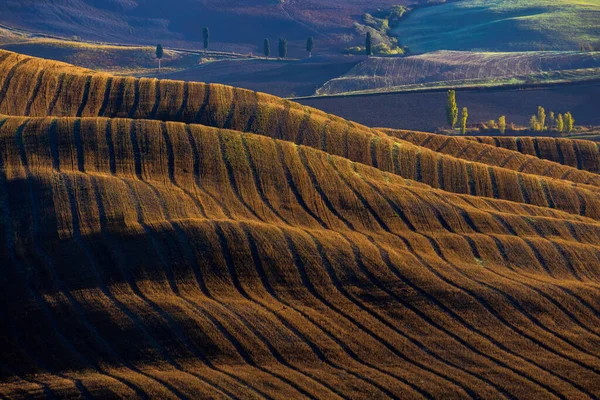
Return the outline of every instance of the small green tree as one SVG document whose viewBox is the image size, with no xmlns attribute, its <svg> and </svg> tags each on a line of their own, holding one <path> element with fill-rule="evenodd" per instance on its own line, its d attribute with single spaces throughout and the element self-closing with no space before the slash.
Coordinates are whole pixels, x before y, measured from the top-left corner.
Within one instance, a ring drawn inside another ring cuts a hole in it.
<svg viewBox="0 0 600 400">
<path fill-rule="evenodd" d="M 498 128 L 501 134 L 504 135 L 506 131 L 506 117 L 504 116 L 500 116 L 498 120 Z"/>
<path fill-rule="evenodd" d="M 208 50 L 210 39 L 210 32 L 208 27 L 204 27 L 203 31 L 204 49 L 206 51 Z"/>
<path fill-rule="evenodd" d="M 468 111 L 467 107 L 463 107 L 462 109 L 461 118 L 461 134 L 464 135 L 466 134 L 467 126 L 468 115 Z"/>
<path fill-rule="evenodd" d="M 158 44 L 156 48 L 156 57 L 158 60 L 158 69 L 160 74 L 161 68 L 161 59 L 162 59 L 164 55 L 164 51 L 162 45 L 160 44 Z"/>
<path fill-rule="evenodd" d="M 530 130 L 536 132 L 541 130 L 540 128 L 540 124 L 537 116 L 533 115 L 532 116 L 530 120 Z"/>
<path fill-rule="evenodd" d="M 312 37 L 308 37 L 307 39 L 306 46 L 306 50 L 308 53 L 309 58 L 312 57 L 312 53 L 314 49 L 315 45 L 314 38 Z"/>
<path fill-rule="evenodd" d="M 372 37 L 370 32 L 367 32 L 366 35 L 365 48 L 366 54 L 368 57 L 372 55 Z"/>
<path fill-rule="evenodd" d="M 565 127 L 564 123 L 564 119 L 562 114 L 558 114 L 558 116 L 556 120 L 556 128 L 558 132 L 564 132 L 564 127 Z"/>
<path fill-rule="evenodd" d="M 574 128 L 574 125 L 575 121 L 571 113 L 570 112 L 566 112 L 564 116 L 564 131 L 568 133 L 572 132 Z"/>
<path fill-rule="evenodd" d="M 538 106 L 538 111 L 537 116 L 538 124 L 539 122 L 541 128 L 540 129 L 542 132 L 545 128 L 546 124 L 546 112 L 544 108 L 540 106 Z"/>
<path fill-rule="evenodd" d="M 456 125 L 458 120 L 458 107 L 456 101 L 456 94 L 454 90 L 449 90 L 447 93 L 447 102 L 446 111 L 447 121 L 449 125 L 454 129 Z"/>
<path fill-rule="evenodd" d="M 267 59 L 270 55 L 271 48 L 270 47 L 270 40 L 267 38 L 265 38 L 264 41 L 264 54 Z"/>
<path fill-rule="evenodd" d="M 287 40 L 283 38 L 280 38 L 279 41 L 278 46 L 278 50 L 279 58 L 286 58 L 287 54 Z"/>
</svg>

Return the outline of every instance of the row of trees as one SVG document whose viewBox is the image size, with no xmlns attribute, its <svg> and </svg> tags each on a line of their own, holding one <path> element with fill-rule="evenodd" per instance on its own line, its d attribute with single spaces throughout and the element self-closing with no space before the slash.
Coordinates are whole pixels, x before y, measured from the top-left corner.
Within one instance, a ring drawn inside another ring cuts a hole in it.
<svg viewBox="0 0 600 400">
<path fill-rule="evenodd" d="M 561 133 L 569 133 L 573 131 L 575 122 L 574 118 L 570 112 L 556 115 L 551 111 L 547 117 L 546 110 L 539 105 L 537 115 L 532 116 L 530 120 L 530 129 L 535 132 L 542 132 L 548 130 L 555 130 Z M 446 116 L 448 124 L 454 130 L 459 122 L 459 110 L 456 99 L 456 92 L 450 89 L 447 94 Z M 505 134 L 507 125 L 505 116 L 500 116 L 498 121 L 491 120 L 481 126 L 485 130 L 497 130 L 502 134 Z M 466 134 L 467 127 L 468 113 L 467 107 L 463 107 L 460 116 L 460 130 L 463 135 Z"/>
<path fill-rule="evenodd" d="M 284 38 L 279 38 L 278 45 L 278 57 L 283 59 L 287 57 L 288 50 L 287 47 L 287 40 Z M 367 32 L 365 42 L 365 52 L 367 56 L 373 55 L 372 37 L 371 32 Z M 203 27 L 203 38 L 204 50 L 207 51 L 210 43 L 210 31 L 208 27 Z M 309 58 L 311 57 L 315 47 L 315 41 L 313 37 L 308 37 L 306 40 L 306 49 Z M 269 38 L 265 38 L 263 44 L 263 52 L 265 57 L 271 57 L 271 44 Z M 161 69 L 161 61 L 164 55 L 164 50 L 162 45 L 158 44 L 156 48 L 156 58 L 158 59 L 159 73 Z"/>
<path fill-rule="evenodd" d="M 459 111 L 456 99 L 456 92 L 453 90 L 449 90 L 447 94 L 447 98 L 446 113 L 448 124 L 454 129 L 458 123 L 459 115 Z M 460 115 L 460 128 L 462 135 L 466 134 L 467 123 L 468 117 L 468 108 L 464 106 Z"/>
<path fill-rule="evenodd" d="M 278 47 L 278 54 L 279 58 L 287 58 L 287 40 L 284 38 L 279 38 Z M 315 42 L 313 37 L 308 37 L 306 41 L 306 49 L 309 58 L 312 57 L 312 53 L 315 47 Z M 264 56 L 268 58 L 271 54 L 271 50 L 270 39 L 266 38 L 265 37 L 263 45 L 264 52 Z"/>
<path fill-rule="evenodd" d="M 553 129 L 561 133 L 568 133 L 573 132 L 575 121 L 571 113 L 569 112 L 562 114 L 555 115 L 551 110 L 547 118 L 546 110 L 539 105 L 537 115 L 532 115 L 530 122 L 530 129 L 536 132 L 540 132 Z"/>
<path fill-rule="evenodd" d="M 278 47 L 278 54 L 279 58 L 286 58 L 288 50 L 287 47 L 287 40 L 284 38 L 279 38 Z M 313 37 L 308 37 L 306 41 L 306 50 L 308 53 L 308 58 L 312 57 L 312 53 L 315 47 L 315 41 Z M 203 32 L 204 50 L 207 51 L 210 43 L 210 32 L 208 27 L 204 27 Z M 164 55 L 164 50 L 162 45 L 158 44 L 156 48 L 156 57 L 158 60 L 159 70 L 159 74 L 161 69 L 161 61 Z M 265 38 L 263 45 L 263 51 L 266 58 L 270 57 L 271 53 L 271 46 L 269 38 Z"/>
</svg>

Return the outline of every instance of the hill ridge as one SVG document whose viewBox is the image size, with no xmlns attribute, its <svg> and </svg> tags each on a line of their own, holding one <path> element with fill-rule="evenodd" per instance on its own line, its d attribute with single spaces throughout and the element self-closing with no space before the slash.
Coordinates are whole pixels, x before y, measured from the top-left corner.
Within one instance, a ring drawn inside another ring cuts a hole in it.
<svg viewBox="0 0 600 400">
<path fill-rule="evenodd" d="M 328 115 L 317 110 L 308 108 L 264 94 L 218 85 L 157 80 L 111 77 L 105 74 L 97 74 L 77 79 L 82 75 L 74 75 L 68 96 L 53 86 L 55 92 L 50 111 L 33 107 L 32 116 L 50 114 L 56 108 L 62 116 L 90 115 L 97 116 L 146 118 L 188 122 L 198 122 L 205 125 L 257 133 L 315 147 L 363 163 L 401 174 L 411 179 L 421 180 L 433 186 L 439 186 L 449 191 L 503 198 L 545 206 L 552 203 L 546 190 L 540 195 L 529 193 L 520 194 L 503 192 L 477 192 L 477 188 L 466 182 L 472 180 L 469 171 L 473 166 L 444 155 L 439 155 L 421 147 L 412 147 L 408 142 L 395 139 L 384 133 Z M 557 167 L 551 177 L 565 176 L 574 183 L 600 185 L 599 176 L 581 171 L 572 171 Z M 416 159 L 417 165 L 423 162 L 438 164 L 430 167 L 434 174 L 421 174 L 410 164 L 400 168 L 394 152 L 408 154 L 409 160 Z M 445 183 L 434 175 L 439 175 L 440 164 L 451 169 L 458 167 L 463 177 L 462 182 Z M 77 90 L 83 94 L 88 94 L 77 107 L 61 106 L 65 101 L 71 104 L 72 98 L 82 98 L 72 94 Z M 16 103 L 10 111 L 0 105 L 0 112 L 5 111 L 17 115 L 25 115 L 23 107 Z M 575 213 L 573 205 L 583 201 L 569 199 L 570 206 L 559 201 L 556 205 Z M 493 169 L 495 174 L 508 175 L 511 181 L 524 175 L 516 175 L 504 170 Z M 540 186 L 548 185 L 545 180 L 535 177 L 541 183 L 533 190 L 540 191 Z M 134 94 L 134 101 L 126 101 L 128 93 Z M 5 86 L 11 87 L 9 79 L 4 80 Z M 520 172 L 522 165 L 513 168 Z M 592 198 L 590 204 L 596 203 Z"/>
</svg>

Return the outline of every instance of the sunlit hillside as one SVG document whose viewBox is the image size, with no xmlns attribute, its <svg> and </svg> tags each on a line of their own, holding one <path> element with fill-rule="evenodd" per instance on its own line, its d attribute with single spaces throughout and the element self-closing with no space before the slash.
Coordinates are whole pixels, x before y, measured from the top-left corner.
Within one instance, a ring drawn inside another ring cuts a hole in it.
<svg viewBox="0 0 600 400">
<path fill-rule="evenodd" d="M 470 139 L 365 127 L 277 97 L 221 85 L 114 76 L 0 50 L 0 390 L 0 398 L 324 398 L 598 398 L 600 394 L 600 185 L 598 144 L 585 141 L 533 139 Z"/>
<path fill-rule="evenodd" d="M 549 84 L 570 81 L 597 80 L 600 73 L 600 52 L 512 52 L 502 53 L 443 51 L 401 58 L 381 57 L 374 57 L 364 60 L 343 75 L 330 80 L 317 90 L 318 94 L 366 93 L 441 88 L 476 87 L 532 85 Z"/>
<path fill-rule="evenodd" d="M 401 38 L 402 43 L 418 53 L 440 50 L 499 51 L 578 50 L 582 45 L 595 47 L 599 45 L 600 31 L 600 0 L 462 0 L 442 2 L 439 6 L 421 8 L 408 17 L 394 32 Z"/>
</svg>

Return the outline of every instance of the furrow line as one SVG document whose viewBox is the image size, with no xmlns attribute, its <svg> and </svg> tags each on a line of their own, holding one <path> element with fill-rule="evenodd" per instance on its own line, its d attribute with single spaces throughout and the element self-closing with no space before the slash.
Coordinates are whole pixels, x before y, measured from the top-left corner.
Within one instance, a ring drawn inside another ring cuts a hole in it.
<svg viewBox="0 0 600 400">
<path fill-rule="evenodd" d="M 76 114 L 76 117 L 81 117 L 85 108 L 87 105 L 89 98 L 90 91 L 92 80 L 92 75 L 90 75 L 87 79 L 85 84 L 84 91 L 81 102 Z"/>
<path fill-rule="evenodd" d="M 104 117 L 105 113 L 110 101 L 111 90 L 112 88 L 113 77 L 109 77 L 106 82 L 105 91 L 104 95 L 103 102 L 98 112 L 97 116 L 100 117 Z"/>
<path fill-rule="evenodd" d="M 37 76 L 35 85 L 26 105 L 24 112 L 24 116 L 29 116 L 31 111 L 31 108 L 33 104 L 37 97 L 43 82 L 44 76 L 46 72 L 46 71 L 42 69 L 38 74 Z"/>
<path fill-rule="evenodd" d="M 65 80 L 67 75 L 66 73 L 62 73 L 59 77 L 58 84 L 53 97 L 47 110 L 46 115 L 49 116 L 53 115 L 53 112 L 60 96 L 63 92 L 63 88 Z"/>
</svg>

